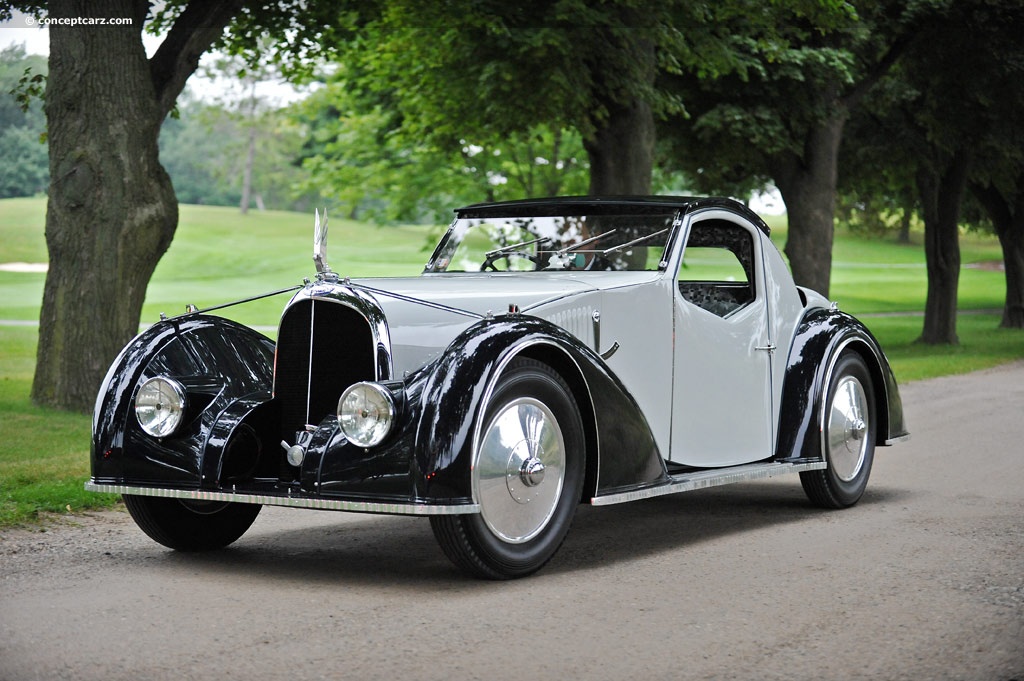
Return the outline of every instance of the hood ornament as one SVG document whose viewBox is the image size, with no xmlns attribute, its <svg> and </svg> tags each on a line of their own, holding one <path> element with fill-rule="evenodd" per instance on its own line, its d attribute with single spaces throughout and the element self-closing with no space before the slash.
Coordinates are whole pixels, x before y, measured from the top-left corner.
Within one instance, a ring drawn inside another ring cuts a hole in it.
<svg viewBox="0 0 1024 681">
<path fill-rule="evenodd" d="M 315 209 L 314 239 L 313 242 L 313 258 L 316 269 L 319 275 L 324 276 L 333 274 L 326 260 L 327 237 L 328 231 L 328 221 L 327 210 L 325 206 L 322 221 L 319 211 Z"/>
</svg>

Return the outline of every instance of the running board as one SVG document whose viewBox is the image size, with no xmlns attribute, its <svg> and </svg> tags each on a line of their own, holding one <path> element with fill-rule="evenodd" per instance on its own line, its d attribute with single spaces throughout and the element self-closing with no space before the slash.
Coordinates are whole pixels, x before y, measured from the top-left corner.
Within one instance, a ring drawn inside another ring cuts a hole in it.
<svg viewBox="0 0 1024 681">
<path fill-rule="evenodd" d="M 629 502 L 664 495 L 696 490 L 745 481 L 770 478 L 778 475 L 825 469 L 826 463 L 819 460 L 796 463 L 782 463 L 778 462 L 753 464 L 693 472 L 669 477 L 667 482 L 654 486 L 641 489 L 595 497 L 590 500 L 591 505 L 600 506 Z"/>
</svg>

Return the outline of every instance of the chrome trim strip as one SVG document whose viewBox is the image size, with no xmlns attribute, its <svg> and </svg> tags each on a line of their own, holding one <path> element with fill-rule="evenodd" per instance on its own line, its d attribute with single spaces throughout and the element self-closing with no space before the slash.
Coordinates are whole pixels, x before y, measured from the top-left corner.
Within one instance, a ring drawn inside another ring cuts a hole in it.
<svg viewBox="0 0 1024 681">
<path fill-rule="evenodd" d="M 368 502 L 319 498 L 308 498 L 232 492 L 141 487 L 115 484 L 102 484 L 86 481 L 84 490 L 93 492 L 174 498 L 197 501 L 223 501 L 311 509 L 399 515 L 450 515 L 480 513 L 479 504 L 449 504 Z"/>
<path fill-rule="evenodd" d="M 383 348 L 388 360 L 385 368 L 379 360 L 375 362 L 375 381 L 391 380 L 390 369 L 393 365 L 390 335 L 386 318 L 378 302 L 365 292 L 356 288 L 329 282 L 318 282 L 307 286 L 293 297 L 282 316 L 283 317 L 294 303 L 302 300 L 321 301 L 344 305 L 355 311 L 368 321 L 374 340 L 374 347 Z"/>
<path fill-rule="evenodd" d="M 596 506 L 608 505 L 628 502 L 670 494 L 696 490 L 745 481 L 770 478 L 782 474 L 825 469 L 826 465 L 822 460 L 803 463 L 781 463 L 753 464 L 696 472 L 670 478 L 670 482 L 652 487 L 591 498 L 590 503 Z"/>
<path fill-rule="evenodd" d="M 534 303 L 521 309 L 520 312 L 524 314 L 543 306 L 566 299 L 584 294 L 594 293 L 597 289 L 589 289 L 585 290 L 574 291 L 562 294 L 555 295 L 543 300 Z"/>
<path fill-rule="evenodd" d="M 307 374 L 306 401 L 305 419 L 303 423 L 310 424 L 312 378 L 314 358 L 314 344 L 316 325 L 316 301 L 312 299 L 310 307 L 309 342 L 308 351 Z"/>
<path fill-rule="evenodd" d="M 348 281 L 345 285 L 352 289 L 357 289 L 368 292 L 372 294 L 388 297 L 402 301 L 448 312 L 459 315 L 481 320 L 487 318 L 480 314 L 443 304 L 368 286 L 364 284 Z"/>
<path fill-rule="evenodd" d="M 606 361 L 610 359 L 620 347 L 619 343 L 616 340 L 611 347 L 607 351 L 600 353 L 600 357 Z"/>
<path fill-rule="evenodd" d="M 257 295 L 226 303 L 215 305 L 201 309 L 194 306 L 189 306 L 187 313 L 168 318 L 173 319 L 185 318 L 238 305 L 247 303 L 282 294 L 296 291 L 303 288 L 303 284 L 297 285 Z M 276 329 L 276 326 L 269 329 L 272 330 Z M 35 324 L 39 322 L 31 322 Z M 8 323 L 5 325 L 12 325 Z"/>
</svg>

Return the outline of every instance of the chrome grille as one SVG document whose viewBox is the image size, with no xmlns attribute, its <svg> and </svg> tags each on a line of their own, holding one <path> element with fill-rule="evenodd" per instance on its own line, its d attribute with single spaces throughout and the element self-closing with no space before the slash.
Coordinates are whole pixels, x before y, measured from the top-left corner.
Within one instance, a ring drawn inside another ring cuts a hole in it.
<svg viewBox="0 0 1024 681">
<path fill-rule="evenodd" d="M 275 360 L 274 395 L 281 409 L 281 431 L 283 439 L 293 438 L 296 430 L 302 430 L 307 424 L 316 425 L 335 410 L 342 391 L 355 382 L 375 379 L 374 341 L 370 326 L 363 316 L 350 307 L 333 301 L 311 299 L 297 302 L 288 309 L 281 321 Z"/>
</svg>

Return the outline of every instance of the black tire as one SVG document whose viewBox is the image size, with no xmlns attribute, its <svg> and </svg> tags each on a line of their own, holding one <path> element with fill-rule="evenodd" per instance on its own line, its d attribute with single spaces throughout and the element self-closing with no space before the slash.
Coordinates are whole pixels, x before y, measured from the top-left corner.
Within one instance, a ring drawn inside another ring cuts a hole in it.
<svg viewBox="0 0 1024 681">
<path fill-rule="evenodd" d="M 877 430 L 875 393 L 870 373 L 862 357 L 855 352 L 847 351 L 841 355 L 834 366 L 823 406 L 822 455 L 827 465 L 825 469 L 800 473 L 803 488 L 809 499 L 818 506 L 833 509 L 845 508 L 856 504 L 864 493 L 872 467 Z"/>
<path fill-rule="evenodd" d="M 533 360 L 520 358 L 512 361 L 499 380 L 480 422 L 478 449 L 478 460 L 474 462 L 474 496 L 481 504 L 481 514 L 431 516 L 432 529 L 443 551 L 456 566 L 472 576 L 496 580 L 518 578 L 534 573 L 549 561 L 561 545 L 570 527 L 580 499 L 585 468 L 584 433 L 578 407 L 567 384 L 551 367 Z M 540 426 L 530 432 L 545 433 L 530 444 L 526 438 L 512 447 L 493 446 L 502 425 L 522 424 L 526 418 L 534 418 Z M 542 462 L 539 482 L 528 470 L 534 460 Z M 503 478 L 499 463 L 506 458 L 505 470 L 512 472 Z M 489 442 L 488 433 L 495 433 L 494 440 Z M 489 468 L 496 472 L 487 478 Z"/>
<path fill-rule="evenodd" d="M 130 495 L 123 495 L 124 502 L 135 523 L 151 538 L 166 547 L 180 551 L 203 551 L 223 548 L 240 538 L 252 524 L 260 511 L 262 505 L 242 503 L 189 501 L 171 498 Z"/>
</svg>

